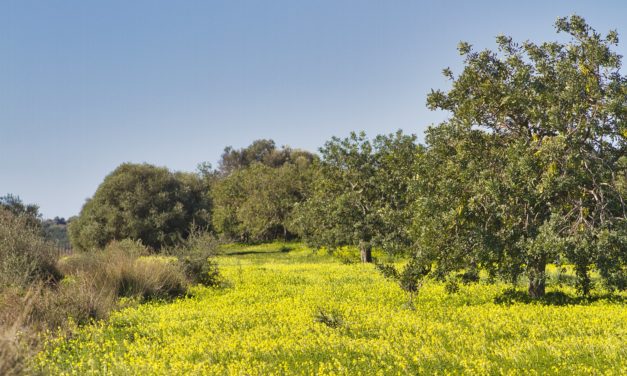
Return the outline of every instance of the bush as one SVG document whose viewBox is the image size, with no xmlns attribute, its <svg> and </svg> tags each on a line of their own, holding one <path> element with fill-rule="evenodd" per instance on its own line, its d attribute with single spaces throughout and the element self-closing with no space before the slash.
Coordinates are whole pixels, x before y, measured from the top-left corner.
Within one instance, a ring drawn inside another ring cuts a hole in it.
<svg viewBox="0 0 627 376">
<path fill-rule="evenodd" d="M 46 330 L 60 330 L 64 332 L 72 328 L 70 323 L 85 324 L 94 320 L 105 319 L 116 306 L 117 297 L 114 290 L 107 286 L 100 285 L 98 279 L 92 279 L 85 275 L 75 277 L 66 277 L 56 289 L 42 289 L 34 303 L 29 318 L 28 325 L 39 331 Z"/>
<path fill-rule="evenodd" d="M 179 246 L 169 251 L 169 253 L 178 259 L 183 269 L 185 275 L 192 283 L 196 283 L 208 286 L 214 286 L 220 284 L 220 278 L 217 264 L 211 260 L 218 253 L 219 242 L 210 233 L 198 230 L 192 230 L 187 240 Z"/>
<path fill-rule="evenodd" d="M 345 321 L 343 315 L 339 310 L 333 309 L 329 310 L 321 308 L 318 308 L 314 315 L 314 322 L 320 323 L 325 325 L 331 328 L 336 329 L 345 326 Z"/>
<path fill-rule="evenodd" d="M 56 250 L 41 238 L 38 227 L 33 224 L 33 220 L 38 218 L 26 213 L 13 212 L 0 206 L 0 375 L 19 374 L 23 372 L 26 359 L 36 351 L 38 340 L 35 330 L 27 330 L 29 323 L 33 321 L 32 314 L 33 309 L 45 284 L 51 285 L 61 280 L 61 274 L 56 267 Z"/>
<path fill-rule="evenodd" d="M 34 333 L 22 330 L 32 306 L 33 297 L 36 292 L 33 288 L 24 298 L 19 296 L 14 289 L 5 289 L 0 296 L 0 375 L 18 375 L 25 372 L 25 366 L 27 359 L 35 353 L 37 338 Z"/>
<path fill-rule="evenodd" d="M 55 266 L 56 260 L 56 250 L 42 239 L 37 229 L 29 225 L 29 218 L 21 215 L 16 215 L 0 207 L 0 286 L 12 286 L 26 288 L 29 284 L 38 280 L 51 282 L 58 281 L 62 276 Z"/>
<path fill-rule="evenodd" d="M 208 225 L 210 209 L 206 185 L 200 176 L 193 174 L 172 172 L 165 168 L 144 164 L 125 163 L 118 167 L 104 179 L 92 197 L 84 204 L 79 216 L 69 224 L 69 234 L 73 248 L 84 251 L 104 247 L 113 240 L 129 238 L 139 240 L 156 250 L 173 246 L 187 238 L 190 224 Z"/>
</svg>

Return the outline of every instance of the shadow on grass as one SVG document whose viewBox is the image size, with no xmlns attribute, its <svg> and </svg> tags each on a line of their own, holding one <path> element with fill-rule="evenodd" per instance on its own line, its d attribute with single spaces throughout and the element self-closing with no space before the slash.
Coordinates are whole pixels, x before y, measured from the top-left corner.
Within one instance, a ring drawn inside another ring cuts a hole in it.
<svg viewBox="0 0 627 376">
<path fill-rule="evenodd" d="M 587 305 L 599 301 L 604 301 L 609 303 L 622 304 L 627 304 L 627 299 L 621 295 L 609 294 L 594 295 L 585 297 L 583 296 L 572 296 L 560 291 L 547 292 L 542 298 L 534 299 L 529 296 L 527 292 L 516 289 L 507 289 L 493 299 L 496 304 L 509 305 L 517 303 L 532 304 L 538 304 L 550 306 L 583 305 Z"/>
<path fill-rule="evenodd" d="M 279 249 L 275 251 L 255 250 L 232 252 L 225 253 L 227 254 L 225 255 L 232 256 L 253 255 L 262 255 L 275 254 L 288 253 L 293 250 L 293 248 L 285 246 L 284 246 Z"/>
</svg>

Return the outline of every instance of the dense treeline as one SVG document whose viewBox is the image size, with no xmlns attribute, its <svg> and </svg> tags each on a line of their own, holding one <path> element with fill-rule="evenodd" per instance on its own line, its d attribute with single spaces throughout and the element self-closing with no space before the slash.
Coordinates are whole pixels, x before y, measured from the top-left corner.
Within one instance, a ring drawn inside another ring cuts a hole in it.
<svg viewBox="0 0 627 376">
<path fill-rule="evenodd" d="M 449 68 L 442 73 L 452 81 L 449 91 L 433 91 L 428 97 L 428 107 L 450 112 L 450 119 L 427 130 L 424 145 L 416 144 L 416 137 L 399 132 L 369 139 L 362 133 L 329 140 L 317 155 L 287 147 L 277 148 L 273 140 L 259 140 L 242 149 L 226 148 L 216 170 L 204 163 L 197 174 L 183 174 L 148 165 L 124 164 L 108 176 L 71 226 L 72 242 L 77 249 L 100 247 L 115 239 L 133 238 L 157 250 L 184 240 L 193 228 L 204 228 L 228 240 L 251 242 L 299 238 L 316 247 L 354 246 L 360 249 L 363 261 L 372 261 L 372 246 L 392 254 L 404 254 L 412 257 L 406 276 L 472 280 L 484 269 L 492 277 L 514 282 L 527 277 L 531 297 L 543 296 L 547 263 L 573 264 L 582 295 L 591 292 L 591 270 L 598 271 L 609 288 L 627 288 L 627 209 L 626 198 L 627 78 L 620 73 L 621 57 L 611 49 L 619 42 L 615 31 L 602 36 L 576 15 L 556 22 L 557 31 L 571 36 L 569 43 L 517 43 L 507 36 L 497 37 L 498 50 L 474 51 L 468 43 L 458 45 L 465 67 L 457 77 Z"/>
</svg>

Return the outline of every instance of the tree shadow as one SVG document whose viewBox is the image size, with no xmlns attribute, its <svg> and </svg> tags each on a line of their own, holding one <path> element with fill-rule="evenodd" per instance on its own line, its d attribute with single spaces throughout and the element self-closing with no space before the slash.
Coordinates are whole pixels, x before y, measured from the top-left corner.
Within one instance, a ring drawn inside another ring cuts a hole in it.
<svg viewBox="0 0 627 376">
<path fill-rule="evenodd" d="M 279 250 L 274 251 L 256 250 L 242 251 L 234 252 L 230 252 L 226 255 L 231 256 L 256 255 L 275 254 L 288 253 L 290 252 L 294 249 L 286 246 L 282 246 Z"/>
<path fill-rule="evenodd" d="M 543 297 L 536 299 L 531 298 L 526 291 L 511 288 L 505 290 L 494 298 L 494 303 L 504 305 L 510 305 L 518 303 L 529 304 L 538 304 L 550 306 L 584 305 L 588 305 L 595 302 L 600 301 L 616 304 L 626 304 L 627 300 L 624 296 L 608 293 L 598 295 L 584 296 L 572 296 L 560 291 L 555 291 L 547 292 Z"/>
</svg>

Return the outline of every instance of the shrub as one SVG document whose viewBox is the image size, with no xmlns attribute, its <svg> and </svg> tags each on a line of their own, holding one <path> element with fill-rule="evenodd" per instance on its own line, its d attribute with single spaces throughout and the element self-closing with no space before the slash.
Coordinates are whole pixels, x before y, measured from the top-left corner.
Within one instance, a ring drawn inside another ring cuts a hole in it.
<svg viewBox="0 0 627 376">
<path fill-rule="evenodd" d="M 341 312 L 335 309 L 327 310 L 322 308 L 318 308 L 318 309 L 314 315 L 314 322 L 321 323 L 329 327 L 334 329 L 339 328 L 345 326 L 345 323 L 343 315 Z"/>
<path fill-rule="evenodd" d="M 188 239 L 179 246 L 170 250 L 169 253 L 178 259 L 186 277 L 192 282 L 208 286 L 214 286 L 220 283 L 220 278 L 217 264 L 210 259 L 217 254 L 219 243 L 210 233 L 198 230 L 192 230 Z"/>
<path fill-rule="evenodd" d="M 69 235 L 73 247 L 83 251 L 104 247 L 113 240 L 126 238 L 141 239 L 143 243 L 157 250 L 175 245 L 188 236 L 187 232 L 191 224 L 206 225 L 210 220 L 209 215 L 210 209 L 206 185 L 199 175 L 172 172 L 165 168 L 144 164 L 125 163 L 118 167 L 104 179 L 92 197 L 84 204 L 79 216 L 69 224 Z"/>
<path fill-rule="evenodd" d="M 29 218 L 22 215 L 16 215 L 0 207 L 0 286 L 13 286 L 25 288 L 31 283 L 38 280 L 49 281 L 58 281 L 62 276 L 55 266 L 56 256 L 56 250 L 42 239 L 37 229 L 29 225 Z"/>
<path fill-rule="evenodd" d="M 34 333 L 22 330 L 26 320 L 30 312 L 34 296 L 37 292 L 33 289 L 24 297 L 19 296 L 14 289 L 5 289 L 0 296 L 0 375 L 19 375 L 25 372 L 25 366 L 27 359 L 35 353 L 37 338 Z"/>
<path fill-rule="evenodd" d="M 217 243 L 206 235 L 195 235 L 179 251 L 179 257 L 150 255 L 150 250 L 139 241 L 125 240 L 112 242 L 105 249 L 66 256 L 55 262 L 56 255 L 46 243 L 19 218 L 0 211 L 0 307 L 0 375 L 17 374 L 28 372 L 24 368 L 27 359 L 38 350 L 41 337 L 37 334 L 50 329 L 60 335 L 70 333 L 75 324 L 84 324 L 107 317 L 112 310 L 121 306 L 122 302 L 139 302 L 154 299 L 170 299 L 185 294 L 188 281 L 212 285 L 218 280 L 217 267 L 208 259 L 215 254 Z"/>
<path fill-rule="evenodd" d="M 71 323 L 86 324 L 94 320 L 105 319 L 116 306 L 116 293 L 109 286 L 101 285 L 99 278 L 90 278 L 86 273 L 75 277 L 66 277 L 56 289 L 42 289 L 33 305 L 28 324 L 39 331 L 48 329 L 65 331 L 71 328 Z"/>
</svg>

